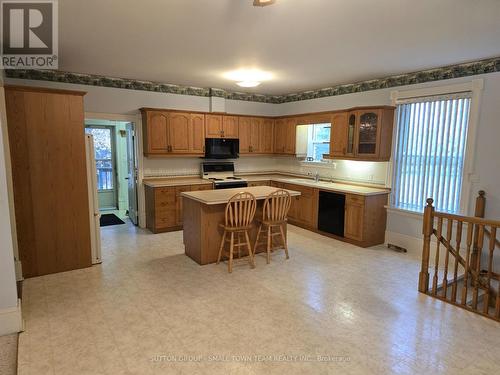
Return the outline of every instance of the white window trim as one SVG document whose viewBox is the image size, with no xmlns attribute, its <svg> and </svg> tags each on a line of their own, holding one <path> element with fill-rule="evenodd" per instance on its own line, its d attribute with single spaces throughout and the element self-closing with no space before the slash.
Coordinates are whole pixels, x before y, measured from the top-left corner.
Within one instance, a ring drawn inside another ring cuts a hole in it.
<svg viewBox="0 0 500 375">
<path fill-rule="evenodd" d="M 464 173 L 460 201 L 460 214 L 469 214 L 472 184 L 479 181 L 479 177 L 475 173 L 475 151 L 480 110 L 480 106 L 484 83 L 484 79 L 475 79 L 465 83 L 401 91 L 397 90 L 391 92 L 391 101 L 393 106 L 396 106 L 398 100 L 419 97 L 433 96 L 454 93 L 470 91 L 472 95 L 469 118 L 468 133 L 464 164 Z M 397 126 L 394 126 L 393 131 L 392 155 L 387 172 L 387 183 L 388 187 L 392 187 L 393 163 L 396 147 Z M 391 210 L 413 212 L 390 206 Z M 394 124 L 397 125 L 396 112 L 394 115 Z"/>
</svg>

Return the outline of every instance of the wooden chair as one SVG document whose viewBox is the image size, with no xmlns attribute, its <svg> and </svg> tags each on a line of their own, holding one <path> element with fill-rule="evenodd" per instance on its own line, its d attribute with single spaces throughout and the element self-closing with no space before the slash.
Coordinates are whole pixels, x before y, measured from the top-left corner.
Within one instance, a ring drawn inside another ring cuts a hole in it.
<svg viewBox="0 0 500 375">
<path fill-rule="evenodd" d="M 288 191 L 284 190 L 278 190 L 268 195 L 264 203 L 263 210 L 263 217 L 258 230 L 256 241 L 255 241 L 253 253 L 255 254 L 255 252 L 259 243 L 259 239 L 261 232 L 267 232 L 267 264 L 270 264 L 270 256 L 271 252 L 280 248 L 280 247 L 273 248 L 273 237 L 277 236 L 281 236 L 282 247 L 285 249 L 286 259 L 289 259 L 289 256 L 286 237 L 285 236 L 283 227 L 287 220 L 287 216 L 291 203 L 291 197 Z M 279 228 L 278 232 L 273 233 L 273 228 Z"/>
<path fill-rule="evenodd" d="M 225 211 L 225 223 L 220 225 L 224 230 L 223 236 L 221 241 L 217 260 L 217 264 L 219 264 L 226 242 L 230 242 L 228 258 L 228 272 L 232 272 L 234 252 L 236 246 L 238 250 L 238 258 L 241 258 L 241 247 L 246 246 L 248 251 L 249 261 L 251 268 L 255 268 L 254 256 L 250 242 L 248 232 L 252 227 L 252 223 L 255 215 L 256 207 L 256 199 L 251 193 L 245 192 L 234 195 L 228 202 Z M 242 242 L 241 236 L 244 236 L 244 241 Z M 235 244 L 235 236 L 237 242 Z"/>
</svg>

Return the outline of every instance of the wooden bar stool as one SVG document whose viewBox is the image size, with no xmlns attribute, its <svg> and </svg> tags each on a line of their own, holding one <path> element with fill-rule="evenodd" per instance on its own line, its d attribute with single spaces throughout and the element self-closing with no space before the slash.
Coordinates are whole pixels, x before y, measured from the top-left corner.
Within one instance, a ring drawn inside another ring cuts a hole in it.
<svg viewBox="0 0 500 375">
<path fill-rule="evenodd" d="M 225 211 L 225 223 L 220 225 L 224 230 L 223 236 L 221 241 L 217 260 L 217 264 L 219 264 L 226 242 L 230 242 L 228 258 L 228 270 L 231 274 L 233 264 L 234 248 L 237 247 L 238 251 L 238 258 L 241 258 L 241 247 L 246 246 L 248 251 L 249 261 L 251 268 L 255 268 L 254 258 L 249 238 L 248 232 L 252 227 L 252 223 L 255 215 L 256 207 L 256 199 L 251 193 L 243 192 L 235 195 L 228 201 Z M 242 243 L 241 236 L 245 237 Z M 235 245 L 235 236 L 237 242 Z"/>
<path fill-rule="evenodd" d="M 280 248 L 280 246 L 273 248 L 273 237 L 277 236 L 281 236 L 282 247 L 285 249 L 286 259 L 289 259 L 288 248 L 283 226 L 287 220 L 287 216 L 291 203 L 291 197 L 288 191 L 284 190 L 277 190 L 269 195 L 265 200 L 263 208 L 263 217 L 258 230 L 253 252 L 255 254 L 259 241 L 260 233 L 267 232 L 267 264 L 270 264 L 270 256 L 271 252 Z M 278 232 L 273 233 L 273 228 L 279 228 Z"/>
</svg>

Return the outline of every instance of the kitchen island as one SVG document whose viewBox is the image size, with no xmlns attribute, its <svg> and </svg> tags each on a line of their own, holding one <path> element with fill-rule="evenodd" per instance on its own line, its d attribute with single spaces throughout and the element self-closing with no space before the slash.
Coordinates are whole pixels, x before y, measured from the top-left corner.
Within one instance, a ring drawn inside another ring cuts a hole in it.
<svg viewBox="0 0 500 375">
<path fill-rule="evenodd" d="M 181 193 L 183 201 L 183 236 L 185 248 L 185 254 L 201 265 L 209 264 L 216 262 L 223 231 L 219 224 L 224 222 L 225 208 L 227 203 L 231 197 L 240 192 L 248 192 L 254 195 L 257 201 L 257 207 L 255 215 L 255 219 L 261 219 L 264 200 L 270 194 L 279 189 L 274 187 L 266 186 L 257 186 L 253 187 L 187 192 Z M 258 227 L 258 222 L 254 219 L 254 224 L 249 234 L 252 247 L 256 238 Z M 288 190 L 291 196 L 294 197 L 301 195 L 299 191 Z M 265 251 L 265 246 L 258 246 L 256 253 Z M 286 224 L 285 226 L 285 236 L 286 234 Z"/>
</svg>

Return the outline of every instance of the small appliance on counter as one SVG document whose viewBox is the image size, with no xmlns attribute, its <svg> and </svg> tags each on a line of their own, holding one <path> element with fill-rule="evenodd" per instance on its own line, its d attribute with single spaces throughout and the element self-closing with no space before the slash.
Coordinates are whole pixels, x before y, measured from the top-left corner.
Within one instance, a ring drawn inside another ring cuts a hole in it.
<svg viewBox="0 0 500 375">
<path fill-rule="evenodd" d="M 206 138 L 205 143 L 205 159 L 234 159 L 239 157 L 239 139 L 213 138 Z"/>
<path fill-rule="evenodd" d="M 241 178 L 234 176 L 234 162 L 205 162 L 201 164 L 201 178 L 203 179 L 212 180 L 215 189 L 225 189 L 243 187 L 247 187 L 248 185 L 247 181 Z"/>
</svg>

